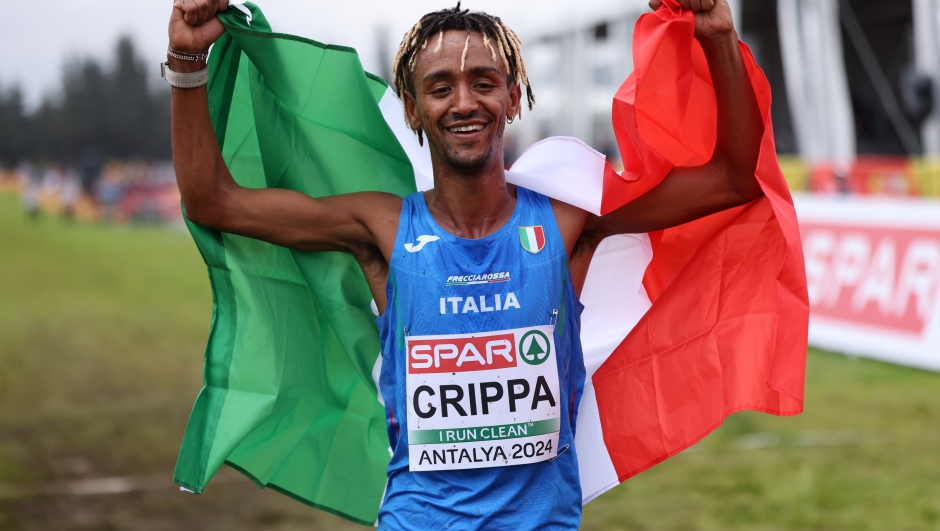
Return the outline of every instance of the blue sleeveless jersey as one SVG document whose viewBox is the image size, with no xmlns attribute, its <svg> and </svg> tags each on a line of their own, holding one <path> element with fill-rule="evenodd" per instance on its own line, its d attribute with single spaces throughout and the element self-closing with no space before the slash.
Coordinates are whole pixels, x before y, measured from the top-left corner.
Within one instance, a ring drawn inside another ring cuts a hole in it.
<svg viewBox="0 0 940 531">
<path fill-rule="evenodd" d="M 385 498 L 379 514 L 379 530 L 478 530 L 577 529 L 580 524 L 582 501 L 574 441 L 574 426 L 585 377 L 580 341 L 580 305 L 571 282 L 565 248 L 548 197 L 518 187 L 517 204 L 509 222 L 497 232 L 478 241 L 459 238 L 442 229 L 429 213 L 422 193 L 405 198 L 388 278 L 386 313 L 378 319 L 382 346 L 381 393 L 385 404 L 392 455 Z"/>
</svg>

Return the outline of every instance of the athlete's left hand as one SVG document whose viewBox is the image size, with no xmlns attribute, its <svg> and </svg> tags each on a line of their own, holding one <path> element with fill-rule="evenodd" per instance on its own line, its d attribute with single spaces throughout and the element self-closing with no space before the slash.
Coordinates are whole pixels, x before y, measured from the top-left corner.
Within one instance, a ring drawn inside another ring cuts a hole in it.
<svg viewBox="0 0 940 531">
<path fill-rule="evenodd" d="M 696 22 L 695 37 L 699 39 L 707 39 L 727 37 L 734 35 L 734 25 L 731 10 L 727 0 L 677 0 L 684 8 L 695 12 Z M 650 0 L 649 5 L 654 10 L 659 9 L 663 4 L 662 0 Z"/>
</svg>

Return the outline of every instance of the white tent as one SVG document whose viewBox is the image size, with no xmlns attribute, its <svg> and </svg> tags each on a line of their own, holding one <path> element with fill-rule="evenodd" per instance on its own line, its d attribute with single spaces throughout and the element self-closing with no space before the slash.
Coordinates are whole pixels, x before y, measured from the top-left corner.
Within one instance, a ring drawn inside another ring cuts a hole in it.
<svg viewBox="0 0 940 531">
<path fill-rule="evenodd" d="M 914 20 L 915 58 L 918 73 L 929 76 L 933 81 L 933 87 L 935 99 L 935 109 L 923 126 L 923 143 L 926 154 L 935 156 L 940 155 L 940 108 L 936 105 L 940 98 L 940 0 L 913 0 Z"/>
<path fill-rule="evenodd" d="M 838 0 L 778 0 L 779 34 L 789 102 L 798 146 L 802 157 L 808 163 L 827 161 L 847 168 L 856 155 L 855 126 L 844 62 Z"/>
</svg>

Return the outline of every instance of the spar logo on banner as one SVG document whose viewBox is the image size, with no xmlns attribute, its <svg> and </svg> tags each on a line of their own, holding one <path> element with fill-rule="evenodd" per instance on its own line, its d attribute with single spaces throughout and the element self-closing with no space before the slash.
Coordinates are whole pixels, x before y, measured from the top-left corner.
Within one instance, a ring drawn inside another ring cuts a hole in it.
<svg viewBox="0 0 940 531">
<path fill-rule="evenodd" d="M 809 297 L 813 316 L 880 328 L 902 333 L 923 335 L 936 309 L 940 292 L 940 230 L 920 230 L 900 228 L 871 227 L 862 225 L 842 226 L 833 224 L 800 223 L 806 262 Z"/>
</svg>

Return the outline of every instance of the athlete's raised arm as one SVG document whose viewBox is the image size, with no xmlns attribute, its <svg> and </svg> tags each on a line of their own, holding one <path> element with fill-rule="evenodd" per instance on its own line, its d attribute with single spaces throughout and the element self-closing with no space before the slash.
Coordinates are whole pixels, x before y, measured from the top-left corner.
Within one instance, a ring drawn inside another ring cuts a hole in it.
<svg viewBox="0 0 940 531">
<path fill-rule="evenodd" d="M 696 21 L 695 36 L 703 47 L 715 88 L 718 111 L 717 145 L 712 159 L 700 167 L 676 167 L 656 188 L 620 209 L 602 217 L 590 217 L 584 232 L 602 236 L 627 233 L 643 233 L 676 226 L 724 210 L 745 204 L 761 197 L 763 193 L 755 177 L 763 132 L 763 123 L 758 103 L 742 58 L 728 0 L 679 0 L 683 7 L 695 11 Z M 652 0 L 649 5 L 654 9 L 661 7 L 661 0 Z"/>
<path fill-rule="evenodd" d="M 195 223 L 224 232 L 239 234 L 290 248 L 314 251 L 349 251 L 355 253 L 363 249 L 379 248 L 386 259 L 394 240 L 401 203 L 397 196 L 380 193 L 364 193 L 315 199 L 298 192 L 278 189 L 246 189 L 235 182 L 224 162 L 213 130 L 209 113 L 206 88 L 172 88 L 172 145 L 175 169 L 187 218 Z M 194 55 L 203 53 L 223 34 L 224 28 L 214 14 L 227 8 L 228 0 L 175 0 L 169 26 L 170 47 L 174 50 Z M 170 69 L 176 72 L 194 72 L 204 67 L 203 61 L 185 61 L 170 57 Z"/>
</svg>

